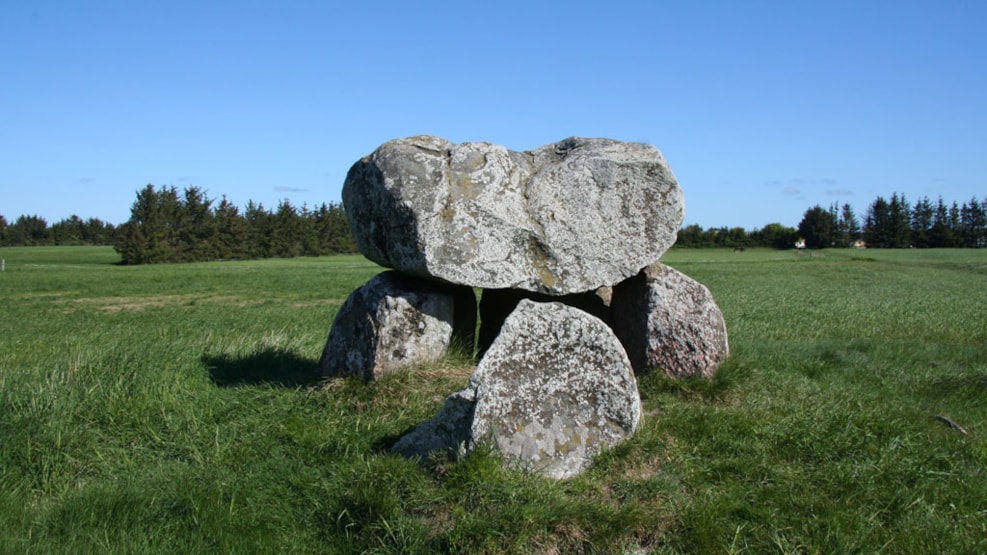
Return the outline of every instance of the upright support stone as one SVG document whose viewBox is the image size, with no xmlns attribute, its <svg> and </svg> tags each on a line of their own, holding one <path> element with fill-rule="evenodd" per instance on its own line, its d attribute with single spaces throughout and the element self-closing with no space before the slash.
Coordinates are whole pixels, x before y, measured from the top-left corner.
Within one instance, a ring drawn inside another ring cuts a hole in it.
<svg viewBox="0 0 987 555">
<path fill-rule="evenodd" d="M 434 361 L 445 355 L 452 343 L 459 341 L 471 350 L 476 326 L 476 299 L 470 288 L 425 281 L 389 271 L 377 275 L 352 293 L 340 309 L 332 325 L 320 362 L 320 372 L 326 376 L 358 375 L 367 380 L 378 379 L 390 372 L 410 365 Z"/>
<path fill-rule="evenodd" d="M 729 353 L 728 337 L 724 317 L 709 291 L 705 286 L 682 273 L 661 263 L 654 263 L 637 275 L 614 287 L 611 302 L 611 326 L 626 350 L 632 365 L 638 374 L 656 368 L 673 377 L 696 377 L 712 378 Z"/>
<path fill-rule="evenodd" d="M 467 452 L 482 444 L 489 444 L 501 453 L 509 464 L 521 469 L 538 472 L 554 478 L 566 478 L 580 473 L 602 449 L 616 445 L 631 435 L 640 423 L 641 407 L 635 378 L 622 346 L 604 322 L 580 310 L 557 302 L 539 303 L 524 298 L 506 320 L 499 335 L 481 361 L 465 389 L 452 395 L 438 415 L 401 439 L 392 450 L 407 455 L 425 456 L 437 449 Z"/>
</svg>

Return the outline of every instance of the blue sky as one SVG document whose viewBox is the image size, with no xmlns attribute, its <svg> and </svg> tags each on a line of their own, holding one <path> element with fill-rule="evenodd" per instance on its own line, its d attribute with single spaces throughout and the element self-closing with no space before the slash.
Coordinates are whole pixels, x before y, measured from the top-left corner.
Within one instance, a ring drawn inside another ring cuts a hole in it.
<svg viewBox="0 0 987 555">
<path fill-rule="evenodd" d="M 987 1 L 753 1 L 472 2 L 467 0 L 419 2 L 104 1 L 0 0 L 0 212 L 11 222 L 20 214 L 38 214 L 52 223 L 73 214 L 118 223 L 126 221 L 137 190 L 147 184 L 203 187 L 212 198 L 224 195 L 242 208 L 250 199 L 272 209 L 284 198 L 297 206 L 339 201 L 345 173 L 355 161 L 389 139 L 425 133 L 455 141 L 488 141 L 521 151 L 576 135 L 648 142 L 662 150 L 686 195 L 686 224 L 756 228 L 775 221 L 795 227 L 808 207 L 850 202 L 861 216 L 876 196 L 942 197 L 948 202 L 987 198 Z"/>
</svg>

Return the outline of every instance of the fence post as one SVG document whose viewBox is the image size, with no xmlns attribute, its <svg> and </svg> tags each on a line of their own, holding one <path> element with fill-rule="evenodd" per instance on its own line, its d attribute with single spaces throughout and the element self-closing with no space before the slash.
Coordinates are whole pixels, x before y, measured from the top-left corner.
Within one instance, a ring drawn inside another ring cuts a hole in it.
<svg viewBox="0 0 987 555">
<path fill-rule="evenodd" d="M 5 272 L 5 259 L 0 259 L 0 272 Z"/>
</svg>

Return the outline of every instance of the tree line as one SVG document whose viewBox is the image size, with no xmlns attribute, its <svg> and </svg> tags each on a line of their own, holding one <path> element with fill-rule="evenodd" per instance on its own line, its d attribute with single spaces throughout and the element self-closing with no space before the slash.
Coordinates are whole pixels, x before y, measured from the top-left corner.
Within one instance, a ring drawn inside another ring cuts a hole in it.
<svg viewBox="0 0 987 555">
<path fill-rule="evenodd" d="M 272 212 L 250 200 L 242 212 L 224 196 L 218 201 L 208 198 L 203 190 L 197 187 L 186 187 L 181 193 L 174 187 L 156 187 L 149 185 L 137 192 L 137 198 L 132 206 L 130 219 L 118 228 L 113 246 L 121 255 L 123 264 L 133 264 L 280 257 L 315 256 L 342 253 L 356 253 L 357 249 L 343 208 L 340 204 L 324 203 L 315 209 L 294 207 L 288 200 L 282 200 Z"/>
<path fill-rule="evenodd" d="M 138 192 L 128 221 L 118 227 L 94 218 L 83 220 L 75 215 L 49 226 L 41 216 L 20 216 L 11 224 L 0 214 L 0 246 L 72 245 L 113 245 L 127 264 L 321 255 L 358 252 L 342 205 L 325 203 L 313 210 L 304 205 L 298 209 L 285 199 L 272 211 L 250 201 L 242 212 L 224 196 L 217 202 L 199 188 L 156 187 L 150 184 Z M 879 248 L 928 248 L 987 248 L 987 199 L 948 204 L 940 197 L 935 202 L 924 196 L 912 205 L 903 194 L 893 193 L 890 198 L 878 197 L 870 204 L 862 221 L 849 204 L 810 207 L 796 228 L 773 222 L 753 231 L 735 227 L 704 228 L 692 224 L 679 229 L 676 246 L 688 248 L 743 247 L 794 248 L 796 241 L 804 238 L 807 248 L 848 247 L 861 244 Z"/>
<path fill-rule="evenodd" d="M 340 204 L 325 203 L 313 210 L 304 205 L 298 209 L 285 199 L 272 211 L 250 200 L 243 212 L 224 196 L 219 200 L 208 198 L 201 188 L 189 187 L 180 192 L 176 187 L 155 187 L 150 184 L 138 192 L 128 221 L 118 227 L 93 218 L 85 221 L 75 215 L 49 226 L 45 219 L 35 215 L 19 217 L 11 224 L 0 214 L 0 246 L 97 245 L 112 245 L 121 255 L 123 264 L 134 264 L 279 257 L 314 256 L 341 253 L 356 253 L 357 249 L 343 208 Z"/>
<path fill-rule="evenodd" d="M 975 197 L 961 204 L 954 202 L 948 206 L 940 196 L 935 203 L 927 197 L 922 197 L 912 205 L 903 194 L 894 193 L 889 199 L 879 196 L 870 204 L 862 224 L 858 222 L 848 204 L 838 214 L 834 204 L 827 210 L 817 205 L 806 212 L 798 228 L 799 235 L 806 240 L 806 246 L 810 248 L 821 248 L 831 246 L 849 246 L 858 241 L 867 247 L 882 248 L 987 248 L 987 199 L 979 200 Z"/>
<path fill-rule="evenodd" d="M 740 227 L 703 228 L 697 225 L 686 226 L 679 230 L 676 246 L 690 248 L 727 247 L 767 247 L 781 249 L 795 248 L 795 242 L 802 238 L 810 249 L 833 247 L 841 248 L 863 246 L 878 248 L 987 248 L 987 199 L 979 200 L 975 197 L 961 204 L 954 201 L 948 205 L 941 197 L 935 202 L 924 196 L 912 205 L 903 194 L 893 193 L 889 200 L 879 195 L 870 205 L 862 221 L 856 214 L 851 205 L 835 203 L 826 208 L 817 205 L 807 209 L 797 227 L 788 227 L 778 223 L 771 223 L 758 230 L 746 230 Z"/>
<path fill-rule="evenodd" d="M 0 214 L 0 246 L 38 246 L 61 245 L 104 245 L 111 244 L 115 237 L 116 227 L 112 225 L 95 218 L 84 220 L 75 215 L 49 226 L 45 219 L 36 215 L 21 215 L 13 223 L 9 223 L 4 216 Z"/>
</svg>

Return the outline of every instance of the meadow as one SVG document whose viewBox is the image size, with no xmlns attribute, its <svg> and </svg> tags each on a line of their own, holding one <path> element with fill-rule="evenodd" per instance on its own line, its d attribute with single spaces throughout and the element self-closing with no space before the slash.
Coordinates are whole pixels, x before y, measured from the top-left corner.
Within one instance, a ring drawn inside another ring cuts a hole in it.
<svg viewBox="0 0 987 555">
<path fill-rule="evenodd" d="M 662 260 L 710 287 L 727 320 L 732 354 L 714 381 L 672 380 L 654 372 L 638 378 L 646 415 L 635 437 L 600 456 L 588 472 L 571 480 L 555 481 L 503 469 L 494 453 L 478 452 L 464 459 L 408 460 L 388 454 L 388 447 L 406 431 L 436 413 L 446 396 L 465 384 L 474 364 L 467 352 L 375 382 L 317 380 L 317 364 L 334 314 L 347 295 L 381 269 L 359 256 L 119 267 L 114 250 L 100 247 L 0 248 L 6 267 L 0 275 L 0 553 L 985 553 L 987 543 L 987 250 L 829 250 L 813 253 L 672 249 Z"/>
</svg>

